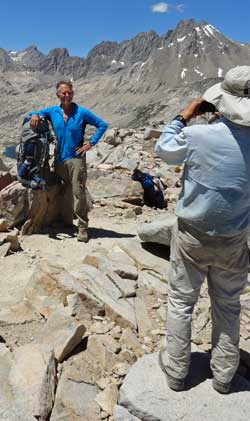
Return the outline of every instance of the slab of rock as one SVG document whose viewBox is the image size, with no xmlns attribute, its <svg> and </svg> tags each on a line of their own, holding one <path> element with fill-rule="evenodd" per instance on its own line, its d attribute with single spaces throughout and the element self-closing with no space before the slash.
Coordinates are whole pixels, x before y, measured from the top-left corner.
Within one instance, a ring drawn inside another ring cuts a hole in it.
<svg viewBox="0 0 250 421">
<path fill-rule="evenodd" d="M 125 377 L 127 374 L 131 366 L 128 362 L 124 361 L 120 362 L 119 362 L 113 366 L 112 371 L 114 374 L 120 377 Z"/>
<path fill-rule="evenodd" d="M 118 390 L 117 385 L 113 384 L 109 384 L 104 390 L 97 395 L 95 399 L 103 411 L 110 415 L 114 415 L 113 414 L 114 405 L 117 403 L 118 395 Z"/>
<path fill-rule="evenodd" d="M 120 340 L 121 343 L 129 349 L 132 350 L 137 357 L 141 357 L 144 353 L 142 347 L 142 346 L 137 337 L 130 328 L 127 328 L 123 330 Z"/>
<path fill-rule="evenodd" d="M 63 303 L 58 302 L 58 298 L 51 296 L 37 296 L 33 302 L 33 308 L 35 308 L 37 312 L 41 315 L 46 319 L 48 319 L 52 313 L 58 309 L 64 307 Z M 30 303 L 29 299 L 28 302 Z"/>
<path fill-rule="evenodd" d="M 110 335 L 103 335 L 102 338 L 103 344 L 110 350 L 114 353 L 117 354 L 121 351 L 121 345 Z"/>
<path fill-rule="evenodd" d="M 135 297 L 136 295 L 136 287 L 137 285 L 133 280 L 129 279 L 125 279 L 121 277 L 116 273 L 112 271 L 107 271 L 106 275 L 116 286 L 119 290 L 120 294 L 119 298 L 124 298 Z"/>
<path fill-rule="evenodd" d="M 113 413 L 114 421 L 143 421 L 138 418 L 138 417 L 131 415 L 127 409 L 119 405 L 116 405 L 115 404 Z"/>
<path fill-rule="evenodd" d="M 145 302 L 140 298 L 142 297 L 136 297 L 135 300 L 135 304 L 136 318 L 138 327 L 138 331 L 140 336 L 144 336 L 151 332 L 152 328 L 153 328 L 150 316 L 149 316 Z"/>
<path fill-rule="evenodd" d="M 119 131 L 117 128 L 109 128 L 105 133 L 103 141 L 111 145 L 116 145 L 116 139 L 118 135 Z"/>
<path fill-rule="evenodd" d="M 113 250 L 111 250 L 108 254 L 107 256 L 110 260 L 112 270 L 117 273 L 117 274 L 123 278 L 135 280 L 138 278 L 138 271 L 133 260 L 126 253 Z"/>
<path fill-rule="evenodd" d="M 40 297 L 52 297 L 56 300 L 58 304 L 62 304 L 67 305 L 67 296 L 75 293 L 79 294 L 87 310 L 91 313 L 96 313 L 101 304 L 93 297 L 90 298 L 90 292 L 87 291 L 83 283 L 80 279 L 76 279 L 73 275 L 68 272 L 60 265 L 55 264 L 46 260 L 39 261 L 25 289 L 26 296 L 30 301 L 35 309 L 43 314 L 43 301 Z"/>
<path fill-rule="evenodd" d="M 0 420 L 3 421 L 37 421 L 37 418 L 36 418 L 29 413 L 21 406 L 14 403 L 9 407 L 4 407 L 4 403 L 2 406 L 1 401 L 1 397 L 0 400 Z"/>
<path fill-rule="evenodd" d="M 134 303 L 128 298 L 121 298 L 121 291 L 113 281 L 99 270 L 92 266 L 85 264 L 80 268 L 74 272 L 74 276 L 82 282 L 86 289 L 88 291 L 105 305 L 106 309 L 111 312 L 114 317 L 122 323 L 129 324 L 136 326 L 136 322 L 135 313 Z"/>
<path fill-rule="evenodd" d="M 11 386 L 13 394 L 17 403 L 24 406 L 28 412 L 35 417 L 46 419 L 51 412 L 54 400 L 55 382 L 55 377 L 56 373 L 55 368 L 55 357 L 52 348 L 48 346 L 39 344 L 28 344 L 15 349 L 13 353 L 13 362 L 9 374 L 9 382 Z"/>
<path fill-rule="evenodd" d="M 14 252 L 20 250 L 20 245 L 18 235 L 19 234 L 18 230 L 14 229 L 8 232 L 0 232 L 0 246 L 6 243 L 10 244 L 9 245 L 9 251 L 13 251 Z"/>
<path fill-rule="evenodd" d="M 127 170 L 131 172 L 133 172 L 136 167 L 138 162 L 135 160 L 130 159 L 126 157 L 123 157 L 121 160 L 114 164 L 113 168 L 118 169 L 123 169 Z"/>
<path fill-rule="evenodd" d="M 6 324 L 21 324 L 27 322 L 29 322 L 35 320 L 39 320 L 39 316 L 35 313 L 33 308 L 28 300 L 24 300 L 22 301 L 9 307 L 4 308 L 0 310 L 0 322 Z"/>
<path fill-rule="evenodd" d="M 149 127 L 147 127 L 146 129 L 145 127 L 144 135 L 144 139 L 147 140 L 154 138 L 156 139 L 157 137 L 157 139 L 161 136 L 162 132 L 162 130 L 157 129 Z"/>
<path fill-rule="evenodd" d="M 177 222 L 176 216 L 171 214 L 166 214 L 159 217 L 151 222 L 147 223 L 142 223 L 138 225 L 138 234 L 140 239 L 145 242 L 151 242 L 160 244 L 170 246 L 172 234 L 174 229 Z"/>
<path fill-rule="evenodd" d="M 0 214 L 2 218 L 6 219 L 11 226 L 15 226 L 21 224 L 27 219 L 29 211 L 28 196 L 28 190 L 24 187 L 17 181 L 15 181 L 10 184 L 0 191 Z"/>
<path fill-rule="evenodd" d="M 177 183 L 178 185 L 180 182 L 180 171 L 178 171 L 178 173 L 174 170 L 178 169 L 176 167 L 174 168 L 171 167 L 161 163 L 159 168 L 156 169 L 156 174 L 155 172 L 156 177 L 160 177 L 165 186 L 170 187 L 175 187 Z"/>
<path fill-rule="evenodd" d="M 138 269 L 142 270 L 143 269 L 149 269 L 158 273 L 161 274 L 162 278 L 166 280 L 166 275 L 169 264 L 167 260 L 157 256 L 144 249 L 142 245 L 138 243 L 138 241 L 131 239 L 125 239 L 117 241 L 116 245 L 123 251 L 129 255 L 134 261 Z"/>
<path fill-rule="evenodd" d="M 10 351 L 4 344 L 0 343 L 0 377 L 2 380 L 0 383 L 0 420 L 1 418 L 1 410 L 5 409 L 13 405 L 14 401 L 14 397 L 10 386 L 7 380 L 8 378 L 12 362 L 12 356 Z"/>
<path fill-rule="evenodd" d="M 72 420 L 77 421 L 101 421 L 100 412 L 100 407 L 95 401 L 98 391 L 97 387 L 91 384 L 86 383 L 79 378 L 76 380 L 72 379 L 69 371 L 65 370 L 60 378 L 57 389 L 55 402 L 50 419 L 52 421 Z"/>
<path fill-rule="evenodd" d="M 97 364 L 102 370 L 111 371 L 113 367 L 117 361 L 117 356 L 111 348 L 107 347 L 107 342 L 104 335 L 93 335 L 88 338 L 87 349 L 85 352 L 85 357 L 88 357 L 88 360 L 95 364 Z"/>
<path fill-rule="evenodd" d="M 124 174 L 103 172 L 103 175 L 101 175 L 96 179 L 89 177 L 89 188 L 94 199 L 95 200 L 100 200 L 106 198 L 116 198 L 114 197 L 120 198 L 127 197 L 132 190 L 132 180 L 128 176 Z"/>
<path fill-rule="evenodd" d="M 104 142 L 101 142 L 96 145 L 96 147 L 91 149 L 86 156 L 87 160 L 88 168 L 91 167 L 96 167 L 105 161 L 110 154 L 113 148 L 113 146 Z"/>
<path fill-rule="evenodd" d="M 55 356 L 58 362 L 62 362 L 73 350 L 81 341 L 86 330 L 84 325 L 76 320 L 71 314 L 71 309 L 67 307 L 56 310 L 49 318 L 46 323 L 42 328 L 36 338 L 37 343 L 47 344 L 51 346 L 54 350 Z"/>
<path fill-rule="evenodd" d="M 106 273 L 111 270 L 118 274 L 120 277 L 128 279 L 136 280 L 138 276 L 138 272 L 133 260 L 125 253 L 120 251 L 120 252 L 115 251 L 111 250 L 108 254 L 105 249 L 98 249 L 94 250 L 92 254 L 85 256 L 83 263 L 85 263 L 95 267 L 101 270 Z"/>
<path fill-rule="evenodd" d="M 106 320 L 98 320 L 91 324 L 90 330 L 92 333 L 99 334 L 103 335 L 109 332 L 110 332 L 113 327 L 113 323 Z"/>
<path fill-rule="evenodd" d="M 71 294 L 67 296 L 68 309 L 70 307 L 71 315 L 75 317 L 76 320 L 83 321 L 86 323 L 87 321 L 91 321 L 92 318 L 90 314 L 84 305 L 84 303 L 79 294 Z"/>
<path fill-rule="evenodd" d="M 165 376 L 159 367 L 157 354 L 151 354 L 143 357 L 136 362 L 127 375 L 120 390 L 119 404 L 124 407 L 133 415 L 144 421 L 148 421 L 155 420 L 159 421 L 174 420 L 184 420 L 188 421 L 192 419 L 198 421 L 227 421 L 230 419 L 235 419 L 244 421 L 248 420 L 250 408 L 250 400 L 246 399 L 247 391 L 250 392 L 250 383 L 241 377 L 236 376 L 233 388 L 233 393 L 226 395 L 221 395 L 213 390 L 209 372 L 209 359 L 206 353 L 192 353 L 192 361 L 190 373 L 191 384 L 189 390 L 177 393 L 168 388 Z M 128 416 L 124 421 L 131 420 Z"/>
<path fill-rule="evenodd" d="M 138 287 L 141 288 L 145 287 L 149 289 L 152 289 L 156 291 L 161 294 L 167 294 L 167 287 L 166 278 L 169 272 L 169 264 L 167 264 L 168 267 L 167 272 L 164 277 L 164 278 L 157 273 L 151 270 L 144 270 L 140 271 L 138 279 Z"/>
</svg>

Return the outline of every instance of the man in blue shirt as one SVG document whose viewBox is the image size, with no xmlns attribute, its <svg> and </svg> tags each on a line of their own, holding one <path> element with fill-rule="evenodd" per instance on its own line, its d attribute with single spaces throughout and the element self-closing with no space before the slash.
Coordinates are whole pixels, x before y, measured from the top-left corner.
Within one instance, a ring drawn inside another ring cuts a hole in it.
<svg viewBox="0 0 250 421">
<path fill-rule="evenodd" d="M 229 393 L 233 377 L 238 367 L 239 357 L 240 294 L 247 280 L 249 257 L 246 235 L 250 212 L 250 66 L 237 66 L 226 73 L 224 81 L 213 86 L 206 91 L 203 97 L 193 101 L 166 127 L 156 145 L 156 152 L 169 165 L 184 164 L 182 189 L 176 208 L 178 224 L 171 243 L 171 270 L 168 297 L 168 310 L 166 346 L 159 352 L 159 362 L 167 377 L 169 387 L 177 391 L 184 390 L 190 362 L 191 338 L 191 323 L 193 308 L 198 299 L 202 283 L 206 277 L 211 301 L 212 323 L 212 344 L 211 365 L 214 389 L 221 393 Z M 219 110 L 220 117 L 216 123 L 207 125 L 199 124 L 186 127 L 186 123 L 192 118 L 202 114 L 207 110 Z"/>
<path fill-rule="evenodd" d="M 56 172 L 63 180 L 65 188 L 64 192 L 65 207 L 62 211 L 65 224 L 71 225 L 73 221 L 73 210 L 78 219 L 78 241 L 82 241 L 87 242 L 89 238 L 87 229 L 88 227 L 88 205 L 86 185 L 87 176 L 86 159 L 86 154 L 93 146 L 97 144 L 107 128 L 107 124 L 93 113 L 73 102 L 74 93 L 72 83 L 68 81 L 59 81 L 56 86 L 57 92 L 57 96 L 60 101 L 60 105 L 54 106 L 30 113 L 31 117 L 30 124 L 31 128 L 35 129 L 38 125 L 41 116 L 48 118 L 51 122 L 57 141 L 57 154 L 55 166 Z M 96 131 L 88 143 L 84 143 L 84 133 L 87 123 L 96 127 Z"/>
</svg>

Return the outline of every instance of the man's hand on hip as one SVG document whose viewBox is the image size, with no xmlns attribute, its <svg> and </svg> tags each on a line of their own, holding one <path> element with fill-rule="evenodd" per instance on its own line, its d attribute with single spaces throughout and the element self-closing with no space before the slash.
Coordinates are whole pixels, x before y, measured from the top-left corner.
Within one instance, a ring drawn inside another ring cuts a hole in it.
<svg viewBox="0 0 250 421">
<path fill-rule="evenodd" d="M 76 153 L 81 156 L 83 156 L 87 153 L 86 152 L 90 150 L 92 146 L 91 145 L 90 143 L 87 143 L 82 146 L 77 148 L 76 149 Z"/>
</svg>

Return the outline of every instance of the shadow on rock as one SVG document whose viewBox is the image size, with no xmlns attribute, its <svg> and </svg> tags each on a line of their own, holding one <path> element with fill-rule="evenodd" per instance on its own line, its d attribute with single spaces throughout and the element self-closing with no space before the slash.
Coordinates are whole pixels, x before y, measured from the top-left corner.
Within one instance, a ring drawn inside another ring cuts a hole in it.
<svg viewBox="0 0 250 421">
<path fill-rule="evenodd" d="M 191 388 L 195 387 L 209 378 L 212 378 L 212 373 L 210 367 L 210 360 L 209 353 L 201 352 L 192 352 L 191 357 L 191 361 L 190 368 L 187 381 L 187 389 L 191 389 Z"/>
<path fill-rule="evenodd" d="M 196 386 L 205 381 L 209 378 L 211 379 L 213 377 L 212 372 L 210 368 L 210 353 L 200 352 L 193 352 L 191 355 L 191 362 L 190 369 L 187 381 L 187 390 L 191 389 Z M 231 391 L 230 389 L 230 394 L 246 391 L 250 391 L 250 382 L 243 377 L 236 374 L 232 382 Z"/>
<path fill-rule="evenodd" d="M 66 226 L 60 225 L 61 226 L 54 227 L 50 227 L 43 229 L 43 234 L 47 234 L 50 238 L 57 240 L 61 240 L 67 238 L 74 238 L 78 230 L 76 226 L 74 225 L 70 226 Z"/>
<path fill-rule="evenodd" d="M 142 242 L 144 243 L 141 243 L 142 248 L 158 257 L 168 260 L 170 260 L 170 247 L 161 244 L 146 242 Z"/>
<path fill-rule="evenodd" d="M 133 234 L 129 234 L 121 233 L 111 230 L 104 229 L 102 228 L 90 228 L 88 229 L 90 236 L 91 239 L 102 238 L 106 238 L 104 237 L 111 238 L 126 238 L 135 237 L 135 235 Z"/>
</svg>

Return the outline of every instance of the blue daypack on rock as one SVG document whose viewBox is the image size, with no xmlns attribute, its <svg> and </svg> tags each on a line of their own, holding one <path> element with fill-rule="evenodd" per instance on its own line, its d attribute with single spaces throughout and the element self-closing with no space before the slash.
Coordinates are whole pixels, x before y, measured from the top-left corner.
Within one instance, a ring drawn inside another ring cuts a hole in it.
<svg viewBox="0 0 250 421">
<path fill-rule="evenodd" d="M 137 168 L 133 171 L 133 173 L 131 177 L 134 181 L 136 181 L 140 182 L 143 188 L 144 192 L 143 198 L 144 200 L 145 205 L 146 205 L 150 207 L 162 209 L 167 208 L 167 203 L 164 197 L 164 195 L 162 190 L 159 185 L 154 182 L 154 178 L 150 173 L 146 173 L 141 171 Z"/>
</svg>

